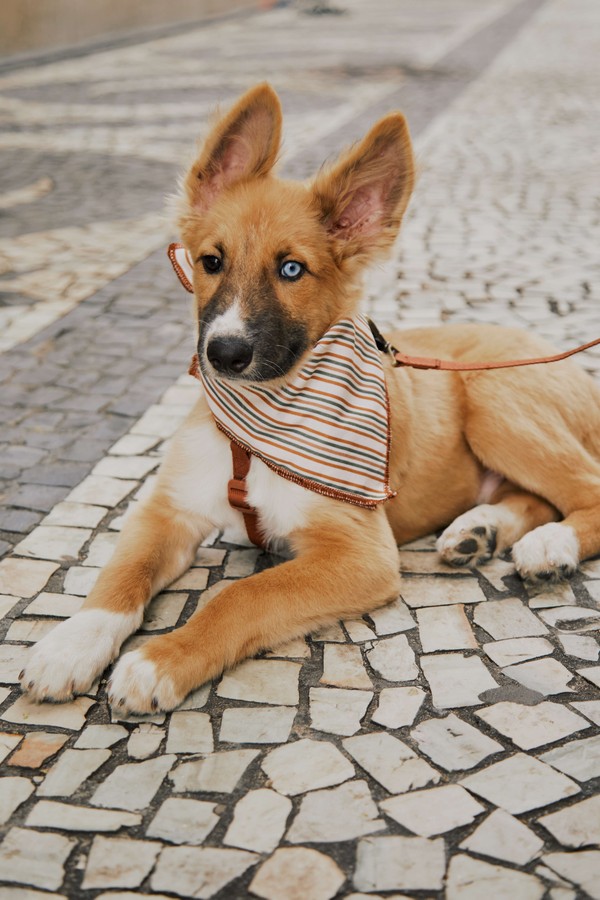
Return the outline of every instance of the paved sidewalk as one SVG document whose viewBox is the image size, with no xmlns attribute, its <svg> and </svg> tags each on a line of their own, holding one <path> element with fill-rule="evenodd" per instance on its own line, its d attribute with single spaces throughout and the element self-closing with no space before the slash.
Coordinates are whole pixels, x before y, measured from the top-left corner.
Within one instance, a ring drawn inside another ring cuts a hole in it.
<svg viewBox="0 0 600 900">
<path fill-rule="evenodd" d="M 600 10 L 594 0 L 526 0 L 522 2 L 338 0 L 344 15 L 305 15 L 301 3 L 150 42 L 0 75 L 0 146 L 7 161 L 0 171 L 0 413 L 1 542 L 0 748 L 0 825 L 0 899 L 186 897 L 285 900 L 381 897 L 517 900 L 600 898 L 600 559 L 586 563 L 570 584 L 533 593 L 503 560 L 465 574 L 441 565 L 429 538 L 402 549 L 402 595 L 393 605 L 277 649 L 194 693 L 175 714 L 121 721 L 107 707 L 104 681 L 70 704 L 35 706 L 24 700 L 15 684 L 29 645 L 78 607 L 113 549 L 125 510 L 149 488 L 164 445 L 193 401 L 199 386 L 183 374 L 191 351 L 189 307 L 168 266 L 163 247 L 173 235 L 162 208 L 206 115 L 217 100 L 229 101 L 257 79 L 269 78 L 283 97 L 286 126 L 284 172 L 303 178 L 391 107 L 408 111 L 422 173 L 393 262 L 370 277 L 366 305 L 380 326 L 471 321 L 498 322 L 533 329 L 564 348 L 600 335 L 598 168 L 590 151 L 600 143 L 598 56 Z M 226 583 L 275 562 L 253 549 L 226 544 L 215 534 L 188 573 L 151 604 L 143 627 L 125 649 L 180 623 Z M 600 353 L 587 353 L 582 363 L 600 378 Z"/>
</svg>

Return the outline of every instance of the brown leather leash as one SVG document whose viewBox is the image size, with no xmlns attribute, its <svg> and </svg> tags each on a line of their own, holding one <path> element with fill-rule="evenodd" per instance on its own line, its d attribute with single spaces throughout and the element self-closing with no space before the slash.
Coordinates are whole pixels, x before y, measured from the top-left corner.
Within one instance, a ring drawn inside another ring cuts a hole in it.
<svg viewBox="0 0 600 900">
<path fill-rule="evenodd" d="M 501 361 L 464 363 L 459 361 L 425 357 L 414 357 L 403 353 L 396 348 L 383 337 L 373 322 L 369 319 L 369 324 L 377 345 L 380 350 L 392 356 L 395 367 L 405 366 L 423 370 L 463 371 L 483 371 L 541 364 L 561 361 L 578 353 L 589 349 L 600 344 L 600 338 L 561 353 L 546 357 Z"/>
</svg>

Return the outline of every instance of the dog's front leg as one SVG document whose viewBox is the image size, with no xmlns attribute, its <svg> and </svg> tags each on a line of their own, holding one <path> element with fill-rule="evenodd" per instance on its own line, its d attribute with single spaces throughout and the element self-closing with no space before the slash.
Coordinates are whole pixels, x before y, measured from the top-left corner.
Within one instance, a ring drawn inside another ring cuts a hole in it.
<svg viewBox="0 0 600 900">
<path fill-rule="evenodd" d="M 295 536 L 296 558 L 259 574 L 248 577 L 225 589 L 177 631 L 151 639 L 141 648 L 123 656 L 115 668 L 111 681 L 110 702 L 122 711 L 142 713 L 159 709 L 173 709 L 192 690 L 242 659 L 338 619 L 360 615 L 395 598 L 399 590 L 398 551 L 382 509 L 367 512 L 353 509 L 341 528 L 339 521 L 320 521 Z"/>
<path fill-rule="evenodd" d="M 113 558 L 104 569 L 85 602 L 82 610 L 55 628 L 34 646 L 20 680 L 24 691 L 35 701 L 49 700 L 62 701 L 88 690 L 94 681 L 117 655 L 124 640 L 140 626 L 147 601 L 189 567 L 198 543 L 210 530 L 210 523 L 205 519 L 176 511 L 164 493 L 157 492 L 134 512 L 126 523 Z"/>
</svg>

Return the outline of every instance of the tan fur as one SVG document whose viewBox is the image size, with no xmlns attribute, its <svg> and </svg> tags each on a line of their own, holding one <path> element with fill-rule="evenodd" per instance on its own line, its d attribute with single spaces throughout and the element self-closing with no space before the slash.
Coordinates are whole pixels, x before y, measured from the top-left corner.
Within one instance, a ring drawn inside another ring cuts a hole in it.
<svg viewBox="0 0 600 900">
<path fill-rule="evenodd" d="M 338 618 L 359 615 L 395 597 L 399 588 L 397 545 L 450 524 L 457 516 L 469 515 L 469 529 L 448 529 L 441 539 L 443 556 L 459 564 L 461 535 L 478 535 L 478 515 L 500 551 L 533 530 L 564 517 L 567 552 L 578 544 L 580 560 L 600 552 L 600 390 L 577 366 L 567 361 L 553 366 L 465 374 L 394 369 L 387 361 L 387 380 L 392 412 L 391 483 L 399 496 L 373 512 L 307 492 L 279 478 L 254 459 L 248 486 L 270 539 L 288 539 L 297 558 L 228 586 L 178 630 L 155 638 L 121 660 L 113 675 L 112 703 L 140 712 L 176 706 L 190 690 L 245 657 Z M 412 190 L 414 167 L 407 125 L 399 112 L 386 117 L 358 144 L 308 184 L 280 181 L 271 172 L 279 149 L 280 103 L 270 87 L 262 85 L 247 93 L 214 128 L 184 184 L 185 193 L 180 219 L 182 238 L 195 264 L 194 285 L 199 317 L 223 283 L 244 314 L 260 301 L 256 288 L 260 278 L 292 320 L 303 324 L 313 344 L 335 321 L 356 311 L 365 264 L 382 255 L 395 238 Z M 202 399 L 179 433 L 162 468 L 155 492 L 125 527 L 118 550 L 87 600 L 86 608 L 131 614 L 188 567 L 198 543 L 214 527 L 228 527 L 240 517 L 227 506 L 226 487 L 230 463 L 226 444 Z M 393 335 L 393 342 L 408 354 L 480 360 L 546 355 L 546 343 L 511 329 L 472 325 L 419 330 Z M 505 477 L 488 503 L 467 514 L 477 503 L 486 468 Z M 288 258 L 304 263 L 308 271 L 299 281 L 284 284 L 277 274 L 278 261 Z M 203 255 L 223 254 L 223 272 L 207 275 L 199 261 Z M 39 674 L 32 695 L 43 696 Z M 528 544 L 522 556 L 534 557 Z"/>
</svg>

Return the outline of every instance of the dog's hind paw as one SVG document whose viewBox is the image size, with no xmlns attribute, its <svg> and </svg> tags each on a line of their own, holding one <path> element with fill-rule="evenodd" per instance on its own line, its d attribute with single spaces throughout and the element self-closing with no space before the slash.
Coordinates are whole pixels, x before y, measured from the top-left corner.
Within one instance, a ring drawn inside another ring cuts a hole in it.
<svg viewBox="0 0 600 900">
<path fill-rule="evenodd" d="M 574 575 L 579 563 L 579 545 L 574 531 L 570 526 L 560 523 L 549 523 L 535 529 L 522 537 L 512 548 L 512 556 L 517 571 L 523 579 L 532 582 L 544 582 L 559 581 Z"/>
<path fill-rule="evenodd" d="M 453 566 L 468 567 L 479 565 L 492 558 L 496 549 L 497 539 L 497 527 L 490 522 L 485 521 L 485 516 L 475 514 L 481 509 L 475 508 L 456 519 L 442 534 L 438 539 L 436 545 L 438 551 L 444 561 Z"/>
</svg>

